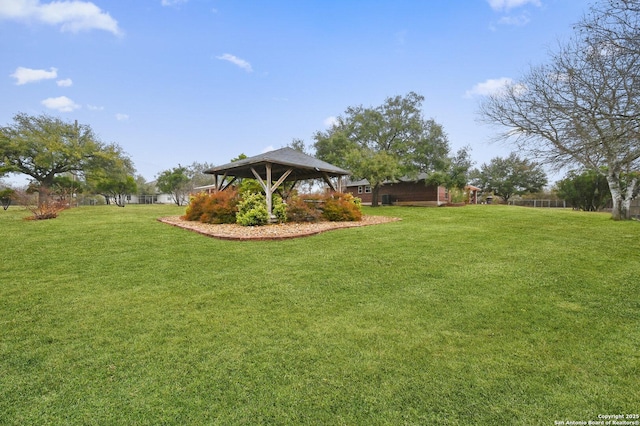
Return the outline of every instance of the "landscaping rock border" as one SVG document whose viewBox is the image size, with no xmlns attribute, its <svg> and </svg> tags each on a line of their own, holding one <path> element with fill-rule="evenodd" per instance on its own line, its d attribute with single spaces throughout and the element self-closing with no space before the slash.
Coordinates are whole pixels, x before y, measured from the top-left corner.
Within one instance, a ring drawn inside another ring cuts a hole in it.
<svg viewBox="0 0 640 426">
<path fill-rule="evenodd" d="M 354 227 L 365 226 L 387 223 L 401 220 L 400 218 L 381 216 L 363 216 L 361 221 L 351 222 L 330 222 L 326 221 L 314 223 L 295 223 L 275 224 L 251 227 L 234 224 L 207 224 L 199 222 L 182 220 L 180 216 L 158 218 L 158 221 L 205 235 L 210 237 L 227 240 L 280 240 L 314 235 L 331 230 Z"/>
</svg>

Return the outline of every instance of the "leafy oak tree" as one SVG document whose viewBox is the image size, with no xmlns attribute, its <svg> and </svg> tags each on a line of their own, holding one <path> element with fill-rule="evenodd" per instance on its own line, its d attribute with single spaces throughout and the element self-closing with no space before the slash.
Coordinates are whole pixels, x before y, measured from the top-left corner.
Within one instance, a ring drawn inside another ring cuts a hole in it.
<svg viewBox="0 0 640 426">
<path fill-rule="evenodd" d="M 450 190 L 455 189 L 463 190 L 468 183 L 470 170 L 474 163 L 471 159 L 470 154 L 471 148 L 467 146 L 459 149 L 456 154 L 447 158 L 440 170 L 432 172 L 427 179 L 427 182 L 434 185 L 443 186 Z"/>
<path fill-rule="evenodd" d="M 189 193 L 191 189 L 190 180 L 187 167 L 179 165 L 179 166 L 172 169 L 163 171 L 157 176 L 156 185 L 160 191 L 170 194 L 173 201 L 178 205 L 182 205 L 188 202 Z"/>
<path fill-rule="evenodd" d="M 137 192 L 137 185 L 134 177 L 135 171 L 133 164 L 127 155 L 117 146 L 111 145 L 106 148 L 102 154 L 97 156 L 85 173 L 88 186 L 94 192 L 103 196 L 107 204 L 111 204 L 111 199 L 117 206 L 124 207 L 126 197 Z"/>
<path fill-rule="evenodd" d="M 472 183 L 481 188 L 485 192 L 491 192 L 495 195 L 501 197 L 506 204 L 513 195 L 521 195 L 540 191 L 547 183 L 547 178 L 543 169 L 537 164 L 524 159 L 519 158 L 515 153 L 511 153 L 508 158 L 495 157 L 488 164 L 484 163 L 479 170 L 474 170 L 472 174 Z"/>
<path fill-rule="evenodd" d="M 449 143 L 441 125 L 432 120 L 423 118 L 421 108 L 424 97 L 411 91 L 405 96 L 388 97 L 381 106 L 366 108 L 362 106 L 348 107 L 343 116 L 338 117 L 335 123 L 325 131 L 319 131 L 314 134 L 316 155 L 320 159 L 351 171 L 354 178 L 367 179 L 372 188 L 372 206 L 377 206 L 379 190 L 386 181 L 393 181 L 404 176 L 415 177 L 421 172 L 430 173 L 444 168 L 449 150 Z"/>
<path fill-rule="evenodd" d="M 14 189 L 6 187 L 3 188 L 0 181 L 0 203 L 5 211 L 6 210 L 7 210 L 11 203 L 14 196 L 16 192 Z"/>
<path fill-rule="evenodd" d="M 47 204 L 57 176 L 72 173 L 81 175 L 97 169 L 102 162 L 109 161 L 111 156 L 120 151 L 116 145 L 106 145 L 99 140 L 89 125 L 66 122 L 60 119 L 46 115 L 33 116 L 19 112 L 13 119 L 13 123 L 0 129 L 0 173 L 15 173 L 27 175 L 37 183 L 38 201 L 40 205 Z"/>
</svg>

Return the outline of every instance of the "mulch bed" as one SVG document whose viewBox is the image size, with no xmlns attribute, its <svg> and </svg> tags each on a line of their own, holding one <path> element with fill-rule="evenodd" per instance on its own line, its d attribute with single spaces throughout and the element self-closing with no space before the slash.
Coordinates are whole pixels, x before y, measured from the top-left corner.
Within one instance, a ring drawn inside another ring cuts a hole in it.
<svg viewBox="0 0 640 426">
<path fill-rule="evenodd" d="M 177 216 L 158 218 L 158 221 L 215 238 L 229 240 L 278 240 L 303 237 L 313 235 L 332 230 L 346 228 L 381 224 L 402 220 L 398 218 L 381 216 L 363 216 L 362 221 L 352 222 L 334 222 L 298 223 L 275 224 L 251 227 L 234 224 L 206 224 L 194 221 L 186 221 Z"/>
</svg>

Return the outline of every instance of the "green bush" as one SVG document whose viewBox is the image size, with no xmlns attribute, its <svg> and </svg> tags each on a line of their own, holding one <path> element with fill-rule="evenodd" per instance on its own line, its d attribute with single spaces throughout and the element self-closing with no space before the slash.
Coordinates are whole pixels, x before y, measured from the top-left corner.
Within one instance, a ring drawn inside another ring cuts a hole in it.
<svg viewBox="0 0 640 426">
<path fill-rule="evenodd" d="M 191 197 L 190 203 L 183 218 L 186 220 L 199 221 L 205 223 L 217 224 L 228 223 L 235 223 L 238 201 L 237 191 L 229 190 L 220 191 L 210 194 L 203 193 L 197 194 Z"/>
<path fill-rule="evenodd" d="M 238 211 L 236 217 L 236 222 L 243 226 L 261 226 L 269 223 L 269 214 L 266 207 L 266 199 L 264 195 L 255 193 L 251 193 L 249 194 L 245 194 L 243 198 L 238 205 Z"/>
<path fill-rule="evenodd" d="M 360 221 L 362 218 L 360 199 L 350 194 L 340 193 L 335 193 L 328 196 L 324 202 L 324 205 L 322 215 L 326 220 L 333 221 Z"/>
<path fill-rule="evenodd" d="M 568 202 L 574 209 L 586 211 L 598 211 L 603 209 L 611 200 L 611 194 L 607 180 L 605 176 L 595 171 L 571 171 L 564 179 L 556 183 L 558 190 L 558 196 Z"/>
<path fill-rule="evenodd" d="M 273 199 L 272 212 L 276 219 L 279 223 L 283 223 L 287 222 L 288 218 L 287 210 L 288 208 L 287 204 L 283 202 L 282 198 L 279 196 L 274 196 Z"/>
</svg>

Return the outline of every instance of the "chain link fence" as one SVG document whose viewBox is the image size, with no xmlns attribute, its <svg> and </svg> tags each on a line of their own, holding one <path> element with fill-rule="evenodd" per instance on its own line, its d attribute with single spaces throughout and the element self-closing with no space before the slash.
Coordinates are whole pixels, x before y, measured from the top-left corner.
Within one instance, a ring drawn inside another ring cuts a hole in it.
<svg viewBox="0 0 640 426">
<path fill-rule="evenodd" d="M 510 200 L 508 204 L 510 205 L 530 207 L 551 208 L 566 208 L 571 206 L 567 204 L 565 200 L 549 199 L 522 199 L 520 200 Z"/>
</svg>

